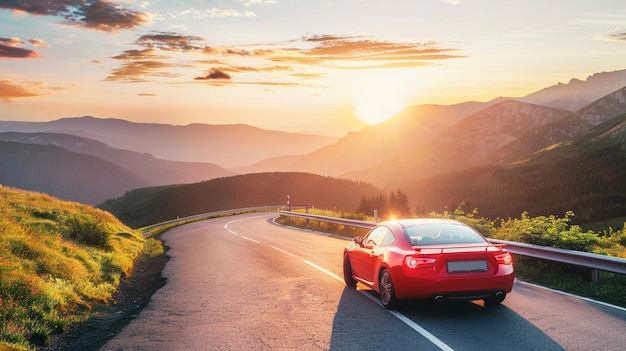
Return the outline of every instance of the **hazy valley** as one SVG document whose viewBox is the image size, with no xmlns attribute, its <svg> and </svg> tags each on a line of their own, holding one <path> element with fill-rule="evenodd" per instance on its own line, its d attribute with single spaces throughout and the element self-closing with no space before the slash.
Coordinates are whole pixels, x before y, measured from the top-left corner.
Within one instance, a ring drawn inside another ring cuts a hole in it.
<svg viewBox="0 0 626 351">
<path fill-rule="evenodd" d="M 574 210 L 590 221 L 626 216 L 626 190 L 620 185 L 626 177 L 625 158 L 626 70 L 595 74 L 584 81 L 576 80 L 546 88 L 521 98 L 500 98 L 487 102 L 469 102 L 453 105 L 414 105 L 389 120 L 339 138 L 270 131 L 243 125 L 218 126 L 197 124 L 185 126 L 133 123 L 122 120 L 84 117 L 37 123 L 0 121 L 0 160 L 4 166 L 0 172 L 0 184 L 47 193 L 65 199 L 94 204 L 119 197 L 134 189 L 158 186 L 167 186 L 128 193 L 127 198 L 109 202 L 106 208 L 122 218 L 145 208 L 162 207 L 151 221 L 224 208 L 281 204 L 288 193 L 304 204 L 354 211 L 361 196 L 400 189 L 406 193 L 415 210 L 439 210 L 467 202 L 489 216 L 517 216 L 524 210 L 539 215 Z M 337 188 L 330 186 L 337 178 L 351 181 Z M 320 193 L 333 201 L 321 200 Z M 335 190 L 320 192 L 325 187 Z M 547 197 L 554 201 L 538 201 Z M 596 183 L 593 189 L 585 184 Z"/>
</svg>

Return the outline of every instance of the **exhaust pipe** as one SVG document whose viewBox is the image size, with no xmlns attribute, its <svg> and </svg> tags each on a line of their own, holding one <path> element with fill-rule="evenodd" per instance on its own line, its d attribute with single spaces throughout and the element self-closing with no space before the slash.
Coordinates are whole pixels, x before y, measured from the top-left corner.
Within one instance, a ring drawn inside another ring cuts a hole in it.
<svg viewBox="0 0 626 351">
<path fill-rule="evenodd" d="M 445 299 L 443 295 L 437 295 L 434 297 L 434 301 L 440 303 L 444 301 Z"/>
<path fill-rule="evenodd" d="M 506 295 L 505 292 L 501 291 L 497 291 L 495 295 L 495 297 L 499 302 L 503 301 Z"/>
</svg>

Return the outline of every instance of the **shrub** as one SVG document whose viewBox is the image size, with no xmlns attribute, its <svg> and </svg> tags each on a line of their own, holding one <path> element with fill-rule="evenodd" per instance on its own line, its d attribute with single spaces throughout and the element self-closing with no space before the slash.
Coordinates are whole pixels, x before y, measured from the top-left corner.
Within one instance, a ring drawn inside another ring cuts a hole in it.
<svg viewBox="0 0 626 351">
<path fill-rule="evenodd" d="M 69 239 L 82 244 L 106 250 L 111 250 L 110 241 L 111 234 L 107 231 L 103 222 L 97 221 L 85 215 L 77 214 L 66 219 L 63 224 L 65 230 L 65 234 Z"/>
<path fill-rule="evenodd" d="M 164 249 L 161 241 L 154 238 L 148 238 L 145 243 L 142 255 L 143 258 L 151 258 L 156 257 L 164 253 Z"/>
</svg>

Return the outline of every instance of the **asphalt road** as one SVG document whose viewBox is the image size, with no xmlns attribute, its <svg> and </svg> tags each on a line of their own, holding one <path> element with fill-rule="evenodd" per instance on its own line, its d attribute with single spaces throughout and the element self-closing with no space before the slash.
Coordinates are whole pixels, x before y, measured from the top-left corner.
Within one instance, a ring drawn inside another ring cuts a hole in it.
<svg viewBox="0 0 626 351">
<path fill-rule="evenodd" d="M 616 308 L 522 283 L 517 283 L 502 305 L 496 308 L 485 308 L 479 302 L 465 302 L 441 305 L 419 302 L 406 302 L 396 311 L 390 312 L 381 306 L 375 294 L 359 285 L 356 290 L 346 287 L 342 279 L 342 250 L 348 241 L 329 236 L 276 225 L 271 220 L 277 214 L 258 213 L 202 221 L 176 228 L 163 235 L 170 258 L 163 272 L 168 282 L 154 294 L 148 306 L 119 334 L 104 346 L 102 350 L 411 350 L 624 350 L 626 343 L 626 309 Z"/>
</svg>

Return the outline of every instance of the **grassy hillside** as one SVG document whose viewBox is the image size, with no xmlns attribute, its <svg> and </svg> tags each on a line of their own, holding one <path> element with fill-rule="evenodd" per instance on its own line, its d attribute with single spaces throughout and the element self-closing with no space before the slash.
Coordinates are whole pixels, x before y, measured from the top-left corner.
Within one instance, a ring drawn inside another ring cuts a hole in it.
<svg viewBox="0 0 626 351">
<path fill-rule="evenodd" d="M 209 181 L 193 184 L 141 189 L 129 192 L 124 197 L 102 203 L 99 207 L 112 213 L 118 218 L 131 227 L 139 227 L 181 217 L 220 210 L 260 206 L 286 205 L 286 196 L 290 195 L 291 205 L 307 205 L 316 207 L 350 211 L 354 211 L 363 195 L 372 196 L 380 191 L 368 184 L 305 173 L 259 173 L 214 179 Z"/>
<path fill-rule="evenodd" d="M 145 241 L 142 235 L 124 225 L 110 214 L 90 206 L 60 200 L 46 195 L 22 191 L 0 186 L 0 309 L 0 349 L 19 350 L 45 345 L 54 334 L 64 332 L 73 324 L 89 316 L 90 308 L 95 305 L 109 302 L 122 277 L 129 275 L 133 267 L 134 260 L 143 250 Z"/>
</svg>

